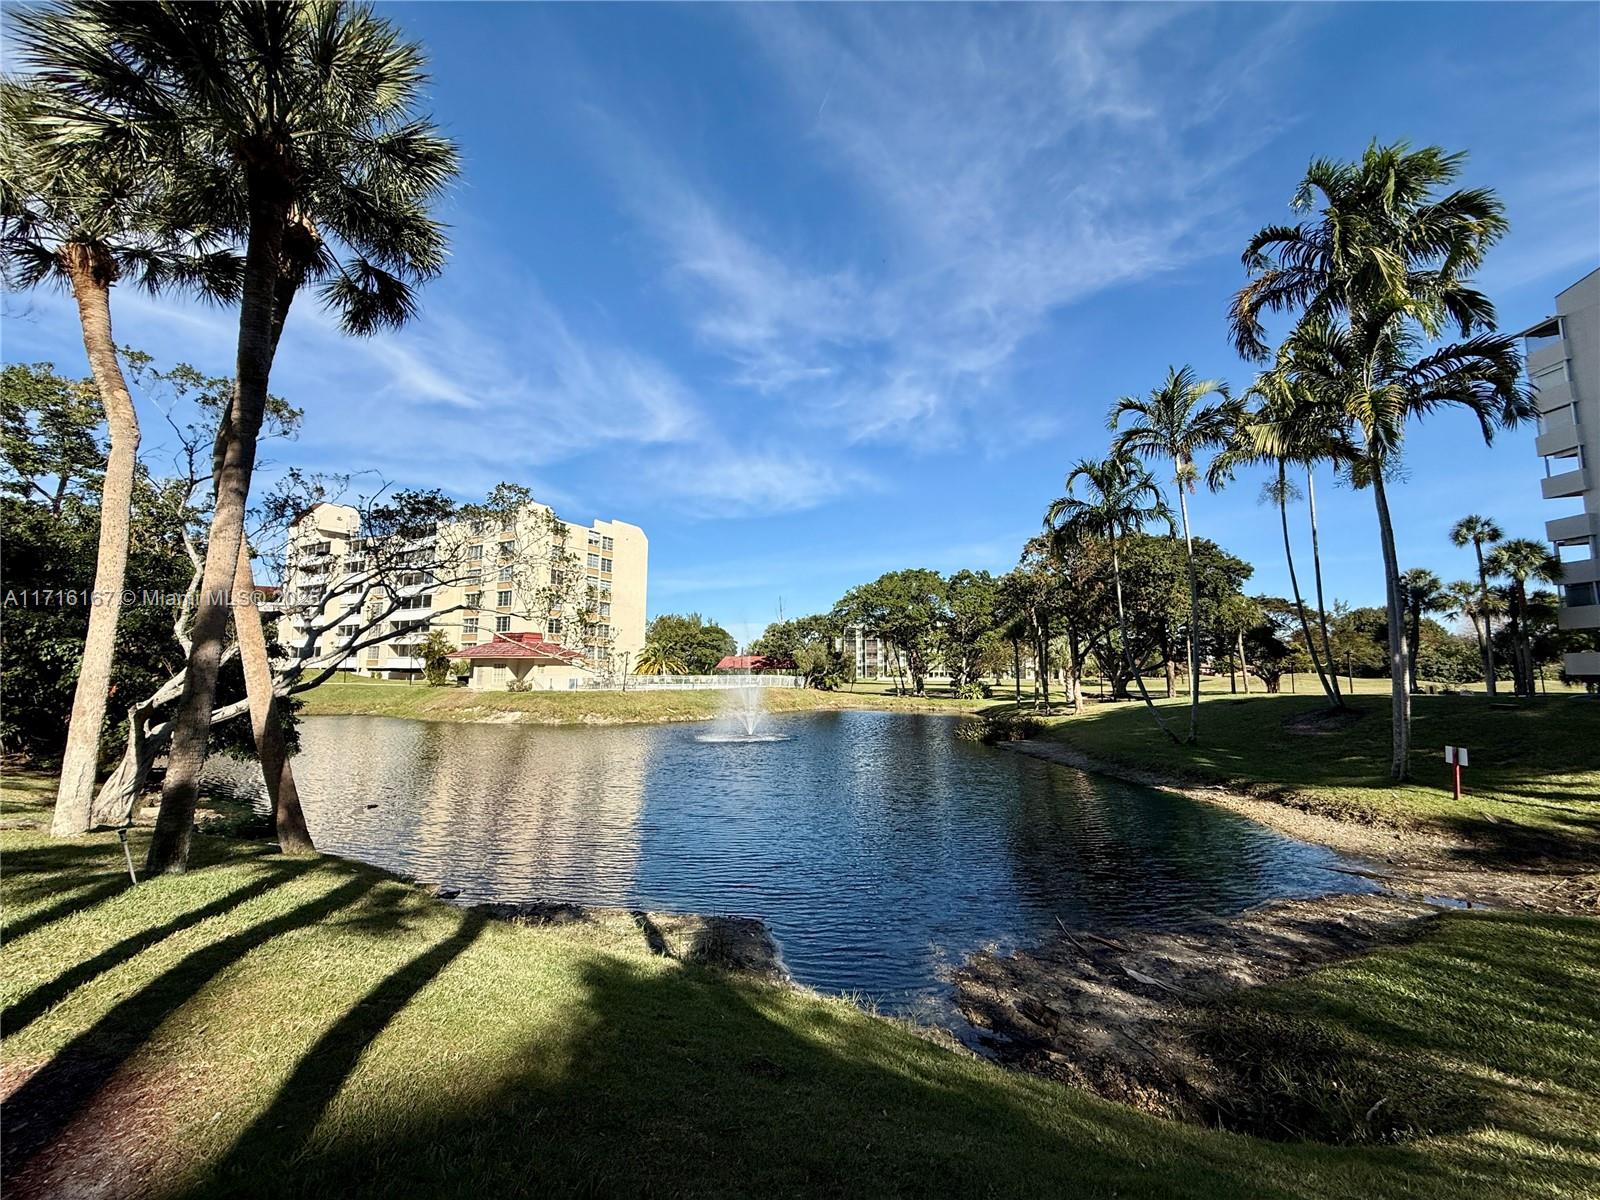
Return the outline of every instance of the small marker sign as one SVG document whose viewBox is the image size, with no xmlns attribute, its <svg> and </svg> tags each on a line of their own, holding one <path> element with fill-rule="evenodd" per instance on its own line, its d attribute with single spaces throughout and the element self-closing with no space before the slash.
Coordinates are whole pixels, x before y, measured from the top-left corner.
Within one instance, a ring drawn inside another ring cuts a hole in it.
<svg viewBox="0 0 1600 1200">
<path fill-rule="evenodd" d="M 1463 768 L 1469 765 L 1469 753 L 1466 747 L 1445 746 L 1444 751 L 1444 759 L 1447 764 L 1453 766 L 1453 790 L 1454 798 L 1459 801 L 1462 795 L 1462 786 L 1461 773 Z"/>
</svg>

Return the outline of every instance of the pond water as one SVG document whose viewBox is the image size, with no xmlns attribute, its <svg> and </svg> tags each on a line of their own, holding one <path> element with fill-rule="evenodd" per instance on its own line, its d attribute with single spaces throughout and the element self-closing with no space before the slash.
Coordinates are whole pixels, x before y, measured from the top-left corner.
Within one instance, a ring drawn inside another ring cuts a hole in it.
<svg viewBox="0 0 1600 1200">
<path fill-rule="evenodd" d="M 830 712 L 769 717 L 763 729 L 786 739 L 753 743 L 699 740 L 696 725 L 565 729 L 514 725 L 436 723 L 358 716 L 307 718 L 295 767 L 314 837 L 322 848 L 460 891 L 460 902 L 541 900 L 761 917 L 775 934 L 792 975 L 817 988 L 863 994 L 902 1011 L 945 995 L 942 972 L 980 947 L 1027 945 L 1057 927 L 1176 926 L 1274 898 L 1353 890 L 1363 882 L 1331 870 L 1342 858 L 1209 806 L 959 739 L 951 718 L 874 712 Z"/>
</svg>

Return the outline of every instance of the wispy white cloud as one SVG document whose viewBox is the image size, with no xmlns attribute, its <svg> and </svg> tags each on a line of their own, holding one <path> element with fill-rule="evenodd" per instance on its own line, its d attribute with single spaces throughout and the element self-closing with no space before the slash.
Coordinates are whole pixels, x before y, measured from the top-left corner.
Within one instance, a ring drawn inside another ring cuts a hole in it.
<svg viewBox="0 0 1600 1200">
<path fill-rule="evenodd" d="M 651 456 L 649 461 L 641 464 L 638 480 L 651 496 L 670 498 L 690 515 L 708 519 L 761 516 L 812 509 L 847 494 L 857 495 L 877 490 L 880 485 L 871 474 L 836 461 L 811 456 L 791 449 L 750 449 L 712 440 L 685 450 L 671 450 Z"/>
<path fill-rule="evenodd" d="M 887 441 L 934 448 L 984 434 L 1029 346 L 1064 308 L 1114 286 L 1172 269 L 1227 244 L 1216 227 L 1230 200 L 1216 181 L 1274 134 L 1276 123 L 1238 100 L 1254 74 L 1242 68 L 1267 40 L 1281 40 L 1295 16 L 1270 16 L 1226 60 L 1205 59 L 1173 25 L 1208 19 L 1179 8 L 841 9 L 760 7 L 739 11 L 739 21 L 792 100 L 797 143 L 815 148 L 816 167 L 830 183 L 842 172 L 860 212 L 850 212 L 873 236 L 819 241 L 769 227 L 713 188 L 694 182 L 690 165 L 662 157 L 639 132 L 606 119 L 599 138 L 637 217 L 657 242 L 698 337 L 733 363 L 733 382 L 790 400 L 797 411 L 856 442 Z"/>
</svg>

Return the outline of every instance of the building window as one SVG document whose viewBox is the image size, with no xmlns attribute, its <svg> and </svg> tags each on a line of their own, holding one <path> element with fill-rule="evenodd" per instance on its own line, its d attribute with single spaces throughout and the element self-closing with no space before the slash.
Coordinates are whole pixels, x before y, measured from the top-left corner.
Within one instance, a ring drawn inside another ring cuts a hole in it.
<svg viewBox="0 0 1600 1200">
<path fill-rule="evenodd" d="M 548 620 L 547 627 L 547 633 L 554 635 L 559 635 L 562 631 L 563 623 L 561 618 L 557 617 L 553 617 Z"/>
<path fill-rule="evenodd" d="M 509 540 L 499 542 L 499 552 L 502 557 L 509 557 L 514 554 L 516 547 L 515 542 Z"/>
<path fill-rule="evenodd" d="M 594 569 L 599 568 L 600 560 L 600 556 L 596 553 L 588 553 L 586 562 L 587 568 Z"/>
<path fill-rule="evenodd" d="M 600 570 L 604 573 L 611 573 L 613 569 L 613 560 L 610 558 L 602 558 L 600 562 Z"/>
<path fill-rule="evenodd" d="M 608 552 L 614 550 L 614 540 L 611 536 L 602 537 L 602 549 Z"/>
<path fill-rule="evenodd" d="M 587 535 L 587 544 L 590 546 L 596 546 L 600 545 L 600 536 L 597 532 L 590 530 Z"/>
<path fill-rule="evenodd" d="M 498 582 L 504 583 L 512 581 L 513 575 L 513 569 L 509 566 L 503 566 L 499 569 L 498 576 Z"/>
<path fill-rule="evenodd" d="M 512 591 L 509 589 L 497 591 L 497 607 L 509 607 L 512 603 Z"/>
<path fill-rule="evenodd" d="M 553 568 L 550 572 L 550 585 L 555 588 L 562 588 L 565 584 L 565 572 Z"/>
<path fill-rule="evenodd" d="M 466 578 L 466 582 L 470 584 L 476 584 L 481 582 L 482 578 L 482 572 L 481 568 L 473 568 L 467 572 Z"/>
<path fill-rule="evenodd" d="M 465 597 L 465 604 L 468 609 L 476 609 L 481 606 L 482 592 L 468 592 Z"/>
<path fill-rule="evenodd" d="M 599 616 L 602 618 L 609 618 L 611 613 L 611 604 L 603 602 L 599 606 Z"/>
<path fill-rule="evenodd" d="M 603 596 L 609 596 L 613 590 L 610 582 L 602 580 L 598 585 L 599 594 Z"/>
<path fill-rule="evenodd" d="M 463 618 L 462 627 L 464 635 L 476 636 L 479 626 L 479 619 L 475 617 Z"/>
<path fill-rule="evenodd" d="M 497 616 L 495 619 L 495 631 L 498 633 L 505 633 L 510 631 L 511 619 L 509 616 Z"/>
<path fill-rule="evenodd" d="M 480 544 L 470 546 L 468 552 L 469 560 L 476 561 L 483 559 L 483 546 Z"/>
</svg>

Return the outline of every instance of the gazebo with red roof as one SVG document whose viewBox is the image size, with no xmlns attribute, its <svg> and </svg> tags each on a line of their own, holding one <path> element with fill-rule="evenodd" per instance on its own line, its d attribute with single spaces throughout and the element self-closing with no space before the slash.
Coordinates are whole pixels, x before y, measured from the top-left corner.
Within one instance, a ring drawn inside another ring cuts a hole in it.
<svg viewBox="0 0 1600 1200">
<path fill-rule="evenodd" d="M 522 632 L 518 633 L 493 633 L 491 641 L 463 648 L 452 657 L 467 660 L 471 665 L 468 687 L 478 690 L 500 690 L 512 683 L 524 683 L 540 689 L 573 687 L 587 672 L 587 663 L 581 652 L 547 640 L 540 633 Z"/>
<path fill-rule="evenodd" d="M 792 659 L 779 656 L 757 655 L 729 655 L 721 659 L 714 668 L 715 672 L 735 672 L 753 674 L 759 674 L 771 672 L 784 673 L 792 673 L 797 669 L 796 664 Z"/>
</svg>

